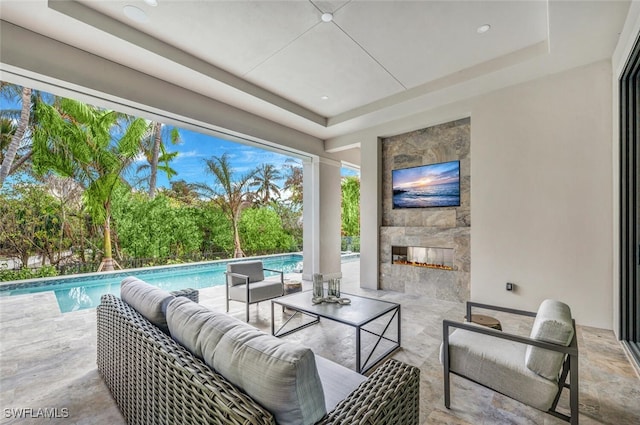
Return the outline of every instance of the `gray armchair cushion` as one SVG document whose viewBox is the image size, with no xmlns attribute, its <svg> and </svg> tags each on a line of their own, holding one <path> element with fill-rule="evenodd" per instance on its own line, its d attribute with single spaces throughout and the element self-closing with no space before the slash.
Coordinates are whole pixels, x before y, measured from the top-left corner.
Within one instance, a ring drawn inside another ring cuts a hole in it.
<svg viewBox="0 0 640 425">
<path fill-rule="evenodd" d="M 135 277 L 127 277 L 121 281 L 120 293 L 121 299 L 132 307 L 148 320 L 166 333 L 168 333 L 168 328 L 165 314 L 165 310 L 168 302 L 175 298 L 172 294 L 155 286 L 149 284 Z"/>
<path fill-rule="evenodd" d="M 258 282 L 264 280 L 264 276 L 263 265 L 262 261 L 243 261 L 245 262 L 231 263 L 227 263 L 227 272 L 236 273 L 248 276 L 250 283 L 254 282 Z M 240 278 L 231 276 L 231 284 L 236 285 L 245 284 L 247 280 Z"/>
<path fill-rule="evenodd" d="M 273 281 L 261 281 L 249 284 L 250 290 L 250 302 L 253 303 L 281 296 L 283 295 L 283 284 L 279 281 Z M 229 288 L 229 299 L 237 301 L 247 302 L 246 284 L 236 285 Z"/>
<path fill-rule="evenodd" d="M 550 408 L 558 389 L 557 382 L 546 379 L 526 367 L 524 361 L 526 345 L 490 336 L 461 329 L 457 329 L 449 336 L 449 348 L 450 370 L 515 399 L 544 411 Z M 441 362 L 443 355 L 441 350 Z"/>
<path fill-rule="evenodd" d="M 533 339 L 566 346 L 570 344 L 574 334 L 570 308 L 565 304 L 559 301 L 553 300 L 544 300 L 539 307 L 532 329 L 530 336 Z M 538 374 L 548 379 L 557 381 L 565 355 L 564 354 L 533 346 L 528 346 L 526 350 L 525 361 L 528 368 Z"/>
</svg>

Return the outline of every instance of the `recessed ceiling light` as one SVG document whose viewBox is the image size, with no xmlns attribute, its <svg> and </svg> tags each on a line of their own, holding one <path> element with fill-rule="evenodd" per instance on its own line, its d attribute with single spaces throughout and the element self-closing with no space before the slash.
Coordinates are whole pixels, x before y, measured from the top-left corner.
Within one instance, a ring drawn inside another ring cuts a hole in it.
<svg viewBox="0 0 640 425">
<path fill-rule="evenodd" d="M 145 23 L 149 21 L 147 14 L 143 10 L 131 5 L 126 5 L 123 9 L 124 14 L 130 19 L 140 23 Z"/>
<path fill-rule="evenodd" d="M 478 34 L 482 34 L 485 33 L 491 29 L 491 25 L 487 24 L 483 24 L 485 25 L 482 25 L 477 28 L 477 32 Z"/>
<path fill-rule="evenodd" d="M 329 98 L 329 96 L 325 95 L 324 95 L 319 98 L 322 100 L 328 100 Z"/>
<path fill-rule="evenodd" d="M 150 6 L 154 6 L 154 7 L 158 5 L 158 4 L 157 0 L 144 0 L 144 2 Z"/>
<path fill-rule="evenodd" d="M 323 13 L 321 17 L 322 21 L 326 23 L 331 22 L 333 19 L 333 15 L 334 14 L 326 12 L 328 13 Z"/>
</svg>

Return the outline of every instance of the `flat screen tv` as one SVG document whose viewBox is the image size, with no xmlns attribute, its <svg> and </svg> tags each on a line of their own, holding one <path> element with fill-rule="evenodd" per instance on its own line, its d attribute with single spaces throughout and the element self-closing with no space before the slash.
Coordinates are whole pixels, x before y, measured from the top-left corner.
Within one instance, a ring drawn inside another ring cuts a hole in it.
<svg viewBox="0 0 640 425">
<path fill-rule="evenodd" d="M 420 208 L 460 206 L 460 161 L 455 161 L 446 162 L 401 169 L 392 170 L 393 208 Z"/>
</svg>

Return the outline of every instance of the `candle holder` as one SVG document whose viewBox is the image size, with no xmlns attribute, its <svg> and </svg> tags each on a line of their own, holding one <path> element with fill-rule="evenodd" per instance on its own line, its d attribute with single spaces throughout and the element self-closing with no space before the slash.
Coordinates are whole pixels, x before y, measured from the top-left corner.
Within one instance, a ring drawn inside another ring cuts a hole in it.
<svg viewBox="0 0 640 425">
<path fill-rule="evenodd" d="M 323 275 L 318 273 L 314 273 L 316 274 L 313 274 L 313 299 L 320 299 L 320 300 L 324 298 L 324 292 Z"/>
<path fill-rule="evenodd" d="M 335 279 L 330 279 L 328 283 L 328 295 L 329 297 L 333 297 L 340 298 L 340 283 L 341 283 L 339 278 L 333 278 Z"/>
</svg>

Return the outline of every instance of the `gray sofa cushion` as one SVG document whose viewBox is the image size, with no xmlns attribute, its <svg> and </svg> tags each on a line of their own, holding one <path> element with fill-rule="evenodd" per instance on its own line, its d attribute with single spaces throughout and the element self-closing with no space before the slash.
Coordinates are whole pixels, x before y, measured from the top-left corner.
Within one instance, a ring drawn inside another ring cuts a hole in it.
<svg viewBox="0 0 640 425">
<path fill-rule="evenodd" d="M 204 359 L 204 353 L 213 351 L 224 334 L 233 327 L 243 323 L 237 319 L 224 313 L 213 311 L 184 297 L 178 297 L 168 303 L 166 314 L 169 329 L 171 337 L 200 359 Z"/>
<path fill-rule="evenodd" d="M 249 282 L 258 282 L 264 280 L 264 276 L 263 265 L 262 261 L 242 261 L 244 262 L 232 263 L 227 263 L 227 272 L 238 273 L 249 277 Z M 232 276 L 231 281 L 232 285 L 236 285 L 245 284 L 246 280 L 241 278 L 233 277 Z"/>
<path fill-rule="evenodd" d="M 456 329 L 449 337 L 450 361 L 450 370 L 463 375 L 508 396 L 544 411 L 549 409 L 557 392 L 557 383 L 542 377 L 525 366 L 525 355 L 526 345 L 460 329 Z"/>
<path fill-rule="evenodd" d="M 315 357 L 310 349 L 299 345 L 286 342 L 260 331 L 245 323 L 226 314 L 210 311 L 203 307 L 186 299 L 174 299 L 167 305 L 167 318 L 172 337 L 183 345 L 190 351 L 272 413 L 279 425 L 298 425 L 313 424 L 322 418 L 326 413 L 325 401 L 322 384 L 316 368 Z"/>
<path fill-rule="evenodd" d="M 325 405 L 327 412 L 332 411 L 337 405 L 341 401 L 347 398 L 347 396 L 357 389 L 360 384 L 367 381 L 367 377 L 336 363 L 316 355 L 315 359 L 318 372 L 322 384 L 325 401 Z"/>
<path fill-rule="evenodd" d="M 168 329 L 165 314 L 165 310 L 167 305 L 170 300 L 174 299 L 174 296 L 168 292 L 155 286 L 149 284 L 135 277 L 128 277 L 122 280 L 120 290 L 120 298 L 136 310 L 149 321 L 168 334 Z"/>
<path fill-rule="evenodd" d="M 321 419 L 326 413 L 322 384 L 318 375 L 313 352 L 308 348 L 295 344 L 288 343 L 243 323 L 227 332 L 222 338 L 212 354 L 205 352 L 205 363 L 207 363 L 272 413 L 279 425 L 302 425 L 313 424 Z"/>
<path fill-rule="evenodd" d="M 570 308 L 564 303 L 554 300 L 544 300 L 541 304 L 537 312 L 530 336 L 533 339 L 568 346 L 573 338 L 574 334 Z M 525 358 L 526 365 L 529 369 L 546 378 L 557 381 L 565 355 L 560 353 L 537 347 L 527 346 Z"/>
</svg>

